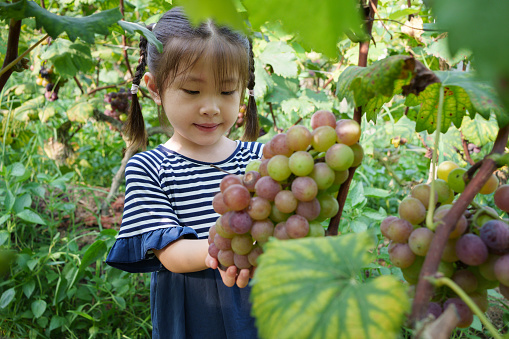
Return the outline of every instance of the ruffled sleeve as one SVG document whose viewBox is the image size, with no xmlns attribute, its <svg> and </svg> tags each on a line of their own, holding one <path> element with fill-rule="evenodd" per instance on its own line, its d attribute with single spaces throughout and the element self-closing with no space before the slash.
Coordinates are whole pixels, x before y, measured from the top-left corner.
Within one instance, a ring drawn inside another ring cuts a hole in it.
<svg viewBox="0 0 509 339">
<path fill-rule="evenodd" d="M 165 229 L 160 229 L 129 237 L 117 239 L 107 257 L 106 263 L 113 267 L 132 273 L 142 273 L 158 271 L 163 267 L 160 262 L 151 250 L 163 248 L 172 242 L 181 238 L 193 239 L 198 238 L 197 234 L 192 228 L 188 227 L 173 226 Z"/>
</svg>

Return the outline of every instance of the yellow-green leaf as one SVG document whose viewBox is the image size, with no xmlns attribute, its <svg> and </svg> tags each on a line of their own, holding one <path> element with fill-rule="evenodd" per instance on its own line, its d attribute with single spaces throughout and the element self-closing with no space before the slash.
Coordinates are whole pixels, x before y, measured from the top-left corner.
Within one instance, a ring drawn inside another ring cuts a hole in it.
<svg viewBox="0 0 509 339">
<path fill-rule="evenodd" d="M 82 123 L 86 123 L 91 116 L 93 115 L 93 112 L 94 106 L 87 102 L 80 102 L 68 109 L 67 114 L 68 117 L 70 121 L 80 122 Z"/>
<path fill-rule="evenodd" d="M 377 277 L 364 282 L 360 279 L 361 269 L 369 264 L 374 257 L 368 251 L 375 245 L 367 233 L 360 233 L 335 237 L 298 239 L 285 241 L 273 240 L 266 244 L 252 283 L 251 299 L 253 306 L 252 310 L 260 336 L 264 338 L 320 339 L 325 338 L 396 338 L 404 319 L 404 313 L 409 309 L 409 302 L 404 285 L 392 276 Z"/>
</svg>

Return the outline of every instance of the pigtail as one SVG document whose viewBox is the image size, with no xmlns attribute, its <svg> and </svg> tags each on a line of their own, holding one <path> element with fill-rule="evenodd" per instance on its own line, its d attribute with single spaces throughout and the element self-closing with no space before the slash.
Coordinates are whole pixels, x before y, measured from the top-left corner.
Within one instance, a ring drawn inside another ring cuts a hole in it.
<svg viewBox="0 0 509 339">
<path fill-rule="evenodd" d="M 139 45 L 140 51 L 140 58 L 133 80 L 133 84 L 131 90 L 131 105 L 129 111 L 128 118 L 124 127 L 124 133 L 126 136 L 129 143 L 128 148 L 136 150 L 140 149 L 145 150 L 147 143 L 147 135 L 143 116 L 137 94 L 141 81 L 142 76 L 145 72 L 147 55 L 147 45 L 148 41 L 145 37 L 141 36 Z"/>
<path fill-rule="evenodd" d="M 246 123 L 243 137 L 241 138 L 245 141 L 255 141 L 259 136 L 259 125 L 258 118 L 256 101 L 254 96 L 255 78 L 254 54 L 253 53 L 252 43 L 253 42 L 249 41 L 249 77 L 247 86 L 249 97 L 247 106 L 246 111 Z"/>
</svg>

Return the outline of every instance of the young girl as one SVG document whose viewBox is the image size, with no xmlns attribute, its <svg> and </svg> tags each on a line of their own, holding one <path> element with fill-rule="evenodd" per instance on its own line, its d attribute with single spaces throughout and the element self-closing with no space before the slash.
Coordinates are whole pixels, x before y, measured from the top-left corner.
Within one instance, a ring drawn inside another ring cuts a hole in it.
<svg viewBox="0 0 509 339">
<path fill-rule="evenodd" d="M 219 190 L 219 184 L 226 172 L 242 175 L 249 160 L 260 158 L 262 154 L 262 143 L 234 141 L 225 136 L 235 122 L 247 87 L 249 95 L 244 140 L 256 140 L 258 129 L 256 106 L 253 96 L 254 80 L 254 64 L 251 44 L 245 36 L 209 21 L 196 27 L 191 26 L 181 8 L 173 8 L 162 16 L 152 30 L 165 47 L 162 54 L 143 37 L 140 42 L 140 60 L 132 86 L 133 99 L 126 130 L 132 148 L 139 149 L 147 145 L 144 123 L 136 93 L 142 76 L 153 99 L 161 108 L 174 130 L 173 136 L 165 143 L 152 150 L 136 154 L 130 159 L 126 168 L 126 198 L 120 232 L 107 260 L 108 265 L 130 272 L 151 272 L 151 310 L 154 338 L 190 339 L 257 338 L 257 333 L 250 311 L 248 282 L 250 270 L 237 271 L 233 265 L 225 271 L 217 270 L 218 261 L 208 256 L 208 231 L 219 216 L 212 208 L 212 198 Z M 143 76 L 147 64 L 149 71 Z"/>
</svg>

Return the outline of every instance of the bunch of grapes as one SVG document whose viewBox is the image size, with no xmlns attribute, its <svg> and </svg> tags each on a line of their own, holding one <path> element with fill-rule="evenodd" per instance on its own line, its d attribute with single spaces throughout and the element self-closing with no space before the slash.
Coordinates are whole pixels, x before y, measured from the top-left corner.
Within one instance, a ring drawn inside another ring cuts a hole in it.
<svg viewBox="0 0 509 339">
<path fill-rule="evenodd" d="M 244 119 L 247 107 L 244 103 L 243 105 L 240 106 L 237 120 L 235 126 L 236 128 L 240 128 L 244 123 Z"/>
<path fill-rule="evenodd" d="M 358 143 L 361 132 L 359 124 L 355 120 L 345 119 L 337 121 L 333 113 L 329 111 L 321 110 L 314 113 L 311 119 L 312 131 L 301 125 L 295 125 L 286 132 L 275 135 L 263 148 L 263 157 L 259 160 L 253 160 L 247 165 L 245 176 L 227 174 L 220 183 L 220 191 L 213 199 L 214 210 L 221 215 L 209 231 L 209 254 L 225 267 L 234 265 L 241 269 L 256 266 L 258 257 L 263 251 L 262 245 L 272 237 L 282 240 L 309 237 L 322 237 L 326 234 L 321 222 L 336 215 L 340 209 L 336 197 L 341 184 L 347 180 L 350 167 L 356 167 L 361 163 L 363 156 L 363 149 Z"/>
<path fill-rule="evenodd" d="M 55 85 L 54 80 L 55 76 L 54 71 L 54 67 L 46 68 L 42 66 L 37 77 L 36 82 L 37 85 L 45 87 L 45 98 L 49 101 L 54 101 L 58 99 L 58 92 L 60 87 L 59 84 Z"/>
<path fill-rule="evenodd" d="M 509 224 L 498 215 L 494 208 L 474 204 L 460 218 L 450 234 L 439 265 L 438 271 L 451 279 L 469 295 L 484 313 L 488 309 L 487 290 L 498 287 L 505 298 L 509 299 Z M 411 284 L 416 284 L 426 255 L 437 229 L 444 226 L 440 222 L 451 208 L 455 193 L 463 192 L 465 185 L 463 175 L 467 170 L 452 162 L 446 161 L 439 164 L 435 184 L 434 199 L 437 203 L 433 206 L 429 206 L 431 186 L 427 184 L 420 184 L 413 187 L 410 194 L 401 201 L 398 210 L 399 217 L 390 216 L 383 220 L 380 227 L 382 235 L 390 240 L 388 251 L 391 262 L 402 270 L 404 279 Z M 449 303 L 455 303 L 462 319 L 458 327 L 469 327 L 473 320 L 473 314 L 466 304 L 448 288 L 437 292 L 430 305 L 429 312 L 438 317 Z M 509 185 L 498 186 L 498 178 L 493 175 L 479 192 L 483 194 L 495 193 L 495 203 L 502 211 L 509 212 Z M 426 215 L 429 208 L 433 208 L 433 225 L 426 225 Z"/>
<path fill-rule="evenodd" d="M 129 107 L 129 100 L 131 99 L 131 95 L 130 91 L 126 91 L 123 87 L 117 92 L 109 92 L 104 95 L 104 100 L 107 104 L 106 106 L 106 110 L 104 111 L 105 115 L 112 117 L 118 120 L 123 122 L 127 120 L 127 115 L 126 113 Z"/>
</svg>

